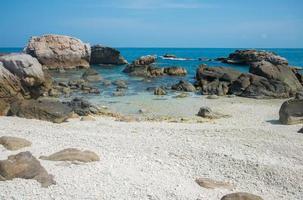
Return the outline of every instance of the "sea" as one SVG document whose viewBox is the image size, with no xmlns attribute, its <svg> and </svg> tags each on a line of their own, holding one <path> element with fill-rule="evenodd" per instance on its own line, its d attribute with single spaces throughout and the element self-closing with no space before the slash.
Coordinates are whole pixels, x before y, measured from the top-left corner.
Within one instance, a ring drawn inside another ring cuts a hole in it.
<svg viewBox="0 0 303 200">
<path fill-rule="evenodd" d="M 196 69 L 203 63 L 211 67 L 223 66 L 232 68 L 244 72 L 248 72 L 249 67 L 244 65 L 234 65 L 224 64 L 218 61 L 214 61 L 215 58 L 226 57 L 237 49 L 231 48 L 117 48 L 129 63 L 141 56 L 148 55 L 153 55 L 157 56 L 156 65 L 160 67 L 177 66 L 184 67 L 189 73 L 184 77 L 170 77 L 168 76 L 153 78 L 132 77 L 122 72 L 125 66 L 116 66 L 92 65 L 91 67 L 98 71 L 105 80 L 113 81 L 118 80 L 125 80 L 128 85 L 125 95 L 118 97 L 113 95 L 116 89 L 115 85 L 105 86 L 101 83 L 93 83 L 91 86 L 98 87 L 101 92 L 100 94 L 81 94 L 77 93 L 70 97 L 62 97 L 69 99 L 78 96 L 84 97 L 90 101 L 101 106 L 105 106 L 115 112 L 131 115 L 137 115 L 139 110 L 149 110 L 153 115 L 157 114 L 166 115 L 176 115 L 176 106 L 182 102 L 182 100 L 176 101 L 177 92 L 173 91 L 168 91 L 168 95 L 161 97 L 157 97 L 153 95 L 153 91 L 149 91 L 146 89 L 160 86 L 169 87 L 183 79 L 193 83 L 194 81 Z M 281 56 L 286 58 L 291 66 L 303 67 L 303 49 L 263 49 L 261 50 L 271 51 Z M 64 73 L 53 72 L 56 81 L 66 81 L 73 79 L 79 79 L 85 70 L 72 70 Z M 17 53 L 22 51 L 22 48 L 0 48 L 0 53 Z M 166 54 L 173 54 L 177 56 L 177 59 L 166 59 L 161 56 Z M 198 99 L 201 94 L 188 94 L 192 98 Z M 180 116 L 188 114 L 184 109 L 177 112 Z M 172 105 L 174 101 L 176 105 Z"/>
</svg>

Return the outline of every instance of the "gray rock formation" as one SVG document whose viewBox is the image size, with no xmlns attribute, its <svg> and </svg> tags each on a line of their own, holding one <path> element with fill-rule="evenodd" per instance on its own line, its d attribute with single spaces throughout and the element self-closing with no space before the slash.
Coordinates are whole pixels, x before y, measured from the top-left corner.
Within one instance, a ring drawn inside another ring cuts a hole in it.
<svg viewBox="0 0 303 200">
<path fill-rule="evenodd" d="M 91 47 L 91 56 L 90 63 L 93 64 L 97 64 L 116 65 L 123 65 L 128 63 L 120 53 L 118 50 L 110 47 L 106 47 L 101 45 L 96 45 Z"/>
<path fill-rule="evenodd" d="M 90 45 L 84 43 L 79 39 L 67 36 L 50 34 L 51 35 L 45 35 L 37 37 L 33 37 L 30 39 L 28 44 L 24 51 L 34 57 L 36 57 L 41 64 L 49 69 L 56 69 L 61 68 L 66 69 L 70 69 L 79 67 L 88 68 L 90 59 L 91 51 Z"/>
<path fill-rule="evenodd" d="M 303 100 L 297 99 L 294 99 L 284 102 L 282 105 L 279 112 L 279 121 L 283 124 L 287 125 L 298 124 L 303 123 Z"/>
<path fill-rule="evenodd" d="M 182 80 L 180 82 L 176 84 L 171 87 L 172 90 L 182 91 L 189 92 L 195 92 L 196 90 L 194 86 L 190 83 L 186 81 Z"/>
</svg>

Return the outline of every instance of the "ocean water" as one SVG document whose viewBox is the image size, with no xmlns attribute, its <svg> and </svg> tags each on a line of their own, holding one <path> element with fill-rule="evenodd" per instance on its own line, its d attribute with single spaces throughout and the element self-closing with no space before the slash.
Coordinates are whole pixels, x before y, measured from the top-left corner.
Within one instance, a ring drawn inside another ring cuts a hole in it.
<svg viewBox="0 0 303 200">
<path fill-rule="evenodd" d="M 242 72 L 248 72 L 248 66 L 234 65 L 225 64 L 215 61 L 207 61 L 208 59 L 212 59 L 220 57 L 226 57 L 237 49 L 225 48 L 220 49 L 208 48 L 118 48 L 123 56 L 130 62 L 143 55 L 157 55 L 157 65 L 162 67 L 167 66 L 180 66 L 186 68 L 188 72 L 188 75 L 184 77 L 171 77 L 167 76 L 154 78 L 131 77 L 122 72 L 125 66 L 104 66 L 96 65 L 90 66 L 99 72 L 104 79 L 111 81 L 120 79 L 125 80 L 128 84 L 128 88 L 124 97 L 117 97 L 113 96 L 113 92 L 117 89 L 114 85 L 106 86 L 100 83 L 93 83 L 92 86 L 100 88 L 101 94 L 97 95 L 85 95 L 85 98 L 98 104 L 108 106 L 111 110 L 126 114 L 136 114 L 139 109 L 146 107 L 151 110 L 158 110 L 157 113 L 162 112 L 163 115 L 169 113 L 165 113 L 166 108 L 171 105 L 164 100 L 174 99 L 174 98 L 179 92 L 169 91 L 167 96 L 161 97 L 154 96 L 152 91 L 147 91 L 147 88 L 163 86 L 169 87 L 183 79 L 194 83 L 194 78 L 196 70 L 200 64 L 205 64 L 212 67 L 221 66 L 231 67 Z M 303 49 L 266 49 L 264 50 L 272 51 L 288 59 L 290 65 L 303 67 Z M 75 79 L 80 78 L 84 70 L 74 70 L 63 73 L 52 72 L 57 81 L 67 81 L 71 79 Z M 23 48 L 0 48 L 0 53 L 4 53 L 21 52 Z M 173 60 L 162 59 L 161 56 L 168 53 L 176 55 L 179 58 L 185 58 L 187 59 Z M 195 94 L 189 94 L 193 98 L 197 98 L 200 96 Z M 177 105 L 181 104 L 182 100 L 178 101 L 173 100 L 170 102 L 176 102 Z M 205 59 L 205 61 L 199 61 L 199 58 Z M 176 107 L 171 107 L 172 112 Z M 82 94 L 74 94 L 78 96 Z"/>
</svg>

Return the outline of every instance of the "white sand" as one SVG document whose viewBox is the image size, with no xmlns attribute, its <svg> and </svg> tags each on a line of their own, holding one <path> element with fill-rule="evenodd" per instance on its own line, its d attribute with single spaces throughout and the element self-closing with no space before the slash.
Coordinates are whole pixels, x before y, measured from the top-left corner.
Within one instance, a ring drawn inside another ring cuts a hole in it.
<svg viewBox="0 0 303 200">
<path fill-rule="evenodd" d="M 236 98 L 234 99 L 204 100 L 203 103 L 192 103 L 189 109 L 198 111 L 199 106 L 208 105 L 216 111 L 232 114 L 232 118 L 222 119 L 212 122 L 197 124 L 156 123 L 148 122 L 132 123 L 118 122 L 108 118 L 100 118 L 92 122 L 81 122 L 77 119 L 63 124 L 54 124 L 40 121 L 8 117 L 0 117 L 0 135 L 17 136 L 25 138 L 33 142 L 33 146 L 22 150 L 29 150 L 37 157 L 55 152 L 70 147 L 75 147 L 92 150 L 100 155 L 102 161 L 81 165 L 71 165 L 67 163 L 39 160 L 42 164 L 55 178 L 57 184 L 45 189 L 40 187 L 39 183 L 32 180 L 16 179 L 12 181 L 0 182 L 0 199 L 20 199 L 24 200 L 49 199 L 145 199 L 153 200 L 160 199 L 218 200 L 225 194 L 237 191 L 250 192 L 261 196 L 266 200 L 288 199 L 293 200 L 303 199 L 303 135 L 297 132 L 303 125 L 285 126 L 277 124 L 278 111 L 283 100 L 263 101 Z M 195 183 L 195 179 L 201 177 L 210 178 L 220 181 L 231 181 L 235 186 L 235 190 L 217 189 L 213 190 L 202 188 Z M 0 159 L 6 159 L 8 155 L 19 153 L 7 151 L 0 145 Z M 176 112 L 181 113 L 178 106 L 176 103 Z"/>
</svg>

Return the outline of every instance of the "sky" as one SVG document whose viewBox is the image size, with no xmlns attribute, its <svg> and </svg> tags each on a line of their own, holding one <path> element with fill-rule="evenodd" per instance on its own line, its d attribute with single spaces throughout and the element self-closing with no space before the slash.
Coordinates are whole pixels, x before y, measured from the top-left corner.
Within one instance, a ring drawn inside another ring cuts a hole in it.
<svg viewBox="0 0 303 200">
<path fill-rule="evenodd" d="M 0 47 L 21 47 L 25 46 L 30 37 L 45 34 L 61 34 L 73 36 L 92 44 L 101 44 L 116 47 L 169 47 L 236 48 L 303 48 L 303 0 L 172 0 L 64 0 L 0 0 Z"/>
</svg>

